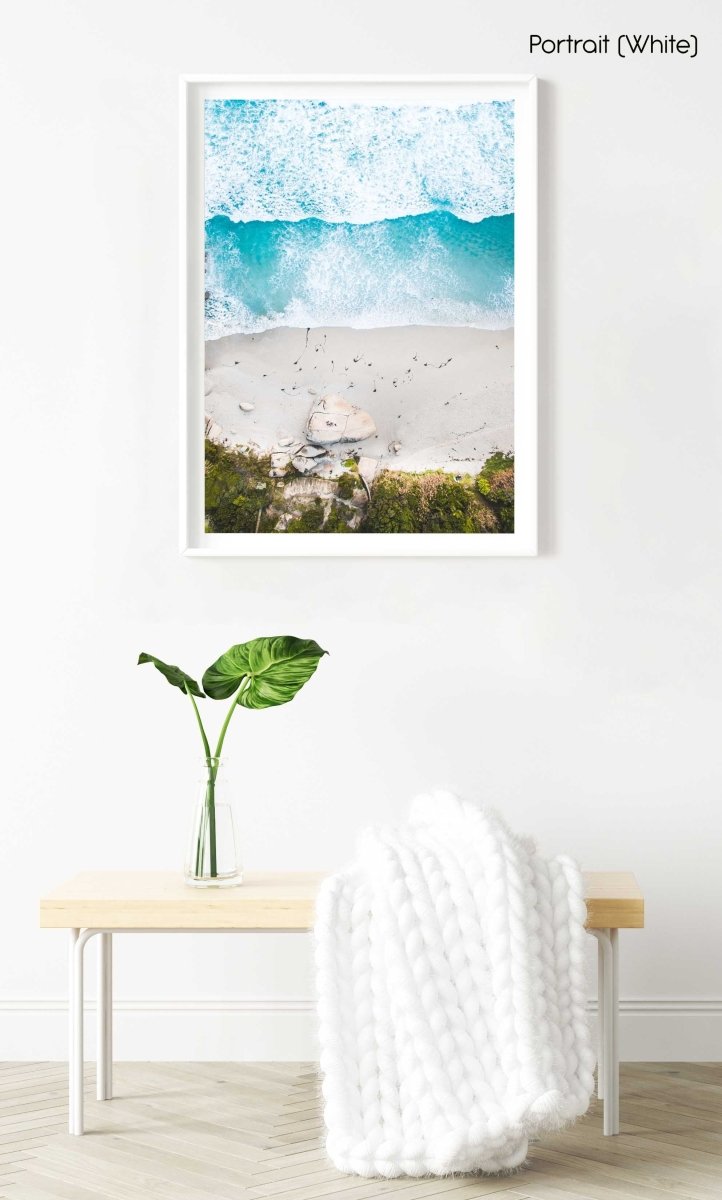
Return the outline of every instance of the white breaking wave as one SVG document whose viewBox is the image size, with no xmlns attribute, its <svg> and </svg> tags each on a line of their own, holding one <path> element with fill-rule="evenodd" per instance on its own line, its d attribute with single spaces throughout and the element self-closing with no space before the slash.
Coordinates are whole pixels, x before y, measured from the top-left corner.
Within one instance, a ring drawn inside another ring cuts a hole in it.
<svg viewBox="0 0 722 1200">
<path fill-rule="evenodd" d="M 499 101 L 440 107 L 421 104 L 388 105 L 355 103 L 331 104 L 314 100 L 206 100 L 205 105 L 205 190 L 206 220 L 222 214 L 234 221 L 297 221 L 313 217 L 329 222 L 366 223 L 439 210 L 473 222 L 514 211 L 514 102 Z"/>
<path fill-rule="evenodd" d="M 253 333 L 281 326 L 302 327 L 338 326 L 364 328 L 426 324 L 472 326 L 499 330 L 513 325 L 513 259 L 507 242 L 510 218 L 505 218 L 494 236 L 482 223 L 464 224 L 444 213 L 358 226 L 312 222 L 261 223 L 229 225 L 225 219 L 206 244 L 206 338 L 213 339 L 237 332 Z"/>
<path fill-rule="evenodd" d="M 259 316 L 251 311 L 240 298 L 229 293 L 217 293 L 206 304 L 205 337 L 209 341 L 237 333 L 256 333 L 275 328 L 313 328 L 334 327 L 364 329 L 426 325 L 471 327 L 488 330 L 504 330 L 512 327 L 513 281 L 509 278 L 498 306 L 482 309 L 478 304 L 467 302 L 448 303 L 440 301 L 435 308 L 427 302 L 411 303 L 401 315 L 395 308 L 370 308 L 361 311 L 329 302 L 325 309 L 310 308 L 300 301 L 293 301 L 281 312 Z"/>
</svg>

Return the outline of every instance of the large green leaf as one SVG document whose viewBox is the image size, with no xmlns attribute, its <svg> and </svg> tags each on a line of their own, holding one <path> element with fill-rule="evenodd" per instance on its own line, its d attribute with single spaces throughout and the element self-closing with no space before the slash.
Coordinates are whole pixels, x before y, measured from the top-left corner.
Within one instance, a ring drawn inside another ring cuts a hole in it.
<svg viewBox="0 0 722 1200">
<path fill-rule="evenodd" d="M 315 641 L 290 637 L 258 638 L 232 647 L 207 669 L 203 676 L 202 683 L 205 693 L 215 699 L 225 699 L 235 693 L 243 682 L 248 681 L 238 699 L 239 705 L 251 709 L 260 709 L 284 704 L 291 701 L 314 672 L 321 657 L 327 653 Z"/>
<path fill-rule="evenodd" d="M 195 680 L 181 670 L 178 666 L 166 664 L 161 660 L 144 652 L 139 657 L 137 666 L 151 662 L 171 685 L 180 689 L 185 692 L 186 690 L 198 697 L 203 697 L 204 694 Z"/>
</svg>

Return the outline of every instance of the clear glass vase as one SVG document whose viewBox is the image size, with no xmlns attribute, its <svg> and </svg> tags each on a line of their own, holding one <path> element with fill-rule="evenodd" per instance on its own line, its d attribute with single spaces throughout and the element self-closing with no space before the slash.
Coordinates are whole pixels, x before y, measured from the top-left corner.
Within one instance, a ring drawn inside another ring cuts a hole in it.
<svg viewBox="0 0 722 1200">
<path fill-rule="evenodd" d="M 211 758 L 203 762 L 203 772 L 199 784 L 198 797 L 193 816 L 185 868 L 186 884 L 196 887 L 217 888 L 237 886 L 242 883 L 243 877 L 238 840 L 224 765 L 218 758 Z"/>
</svg>

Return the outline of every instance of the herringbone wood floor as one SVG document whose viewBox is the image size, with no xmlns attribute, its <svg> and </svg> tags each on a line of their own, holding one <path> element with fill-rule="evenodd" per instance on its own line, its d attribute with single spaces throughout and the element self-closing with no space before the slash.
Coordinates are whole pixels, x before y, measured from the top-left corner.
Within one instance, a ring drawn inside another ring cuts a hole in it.
<svg viewBox="0 0 722 1200">
<path fill-rule="evenodd" d="M 622 1135 L 603 1139 L 598 1104 L 574 1128 L 531 1147 L 528 1165 L 510 1178 L 456 1177 L 445 1179 L 366 1181 L 337 1174 L 323 1156 L 316 1068 L 303 1064 L 118 1064 L 115 1069 L 115 1101 L 98 1104 L 87 1087 L 87 1135 L 78 1139 L 66 1135 L 66 1068 L 56 1063 L 6 1064 L 0 1067 L 0 1195 L 16 1200 L 148 1200 L 335 1200 L 370 1200 L 399 1193 L 402 1200 L 450 1196 L 454 1200 L 491 1196 L 512 1200 L 722 1200 L 722 1064 L 627 1064 L 622 1071 Z"/>
</svg>

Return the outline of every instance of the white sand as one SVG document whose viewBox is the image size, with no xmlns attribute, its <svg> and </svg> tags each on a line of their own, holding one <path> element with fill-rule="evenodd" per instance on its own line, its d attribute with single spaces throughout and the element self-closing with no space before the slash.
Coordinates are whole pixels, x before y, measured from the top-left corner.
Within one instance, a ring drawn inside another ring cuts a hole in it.
<svg viewBox="0 0 722 1200">
<path fill-rule="evenodd" d="M 476 472 L 492 452 L 513 450 L 513 331 L 488 331 L 465 328 L 412 326 L 363 330 L 345 328 L 277 329 L 253 335 L 234 335 L 206 343 L 206 412 L 220 427 L 229 444 L 268 450 L 285 437 L 301 439 L 314 395 L 334 392 L 371 413 L 378 433 L 361 443 L 334 446 L 334 456 L 339 462 L 356 449 L 379 460 L 384 467 L 418 471 L 432 468 Z M 254 404 L 253 412 L 245 413 L 238 406 L 241 402 Z M 391 442 L 401 443 L 398 454 L 388 451 Z"/>
</svg>

